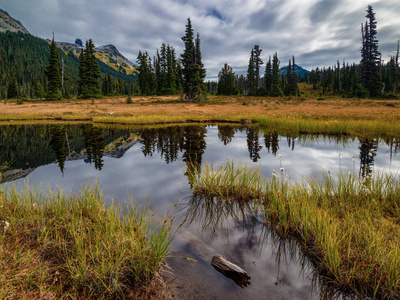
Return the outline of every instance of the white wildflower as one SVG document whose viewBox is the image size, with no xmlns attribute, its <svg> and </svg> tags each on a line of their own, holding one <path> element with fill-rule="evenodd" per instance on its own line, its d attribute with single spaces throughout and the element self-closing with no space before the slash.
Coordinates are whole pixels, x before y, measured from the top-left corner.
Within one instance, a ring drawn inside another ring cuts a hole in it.
<svg viewBox="0 0 400 300">
<path fill-rule="evenodd" d="M 5 221 L 1 222 L 4 224 L 4 231 L 7 230 L 10 224 L 9 222 Z"/>
<path fill-rule="evenodd" d="M 283 172 L 284 170 L 283 166 L 282 168 L 281 166 L 280 171 Z"/>
<path fill-rule="evenodd" d="M 279 153 L 278 160 L 281 160 L 282 155 L 280 154 Z"/>
<path fill-rule="evenodd" d="M 353 154 L 352 159 L 354 162 L 355 160 L 355 158 Z"/>
<path fill-rule="evenodd" d="M 272 171 L 272 176 L 275 177 L 277 177 L 277 173 L 276 175 L 275 170 Z"/>
</svg>

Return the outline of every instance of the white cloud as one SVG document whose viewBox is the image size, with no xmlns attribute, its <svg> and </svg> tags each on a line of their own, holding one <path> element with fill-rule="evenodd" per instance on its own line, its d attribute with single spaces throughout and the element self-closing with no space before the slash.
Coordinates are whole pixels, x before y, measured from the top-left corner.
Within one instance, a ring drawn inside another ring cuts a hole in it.
<svg viewBox="0 0 400 300">
<path fill-rule="evenodd" d="M 250 51 L 254 44 L 260 44 L 265 62 L 276 50 L 283 66 L 293 54 L 298 64 L 308 69 L 332 65 L 338 60 L 346 59 L 349 63 L 358 62 L 360 58 L 360 24 L 365 21 L 365 11 L 368 4 L 372 4 L 378 21 L 378 37 L 384 59 L 390 50 L 394 49 L 400 36 L 400 2 L 396 0 L 380 1 L 309 0 L 305 1 L 285 0 L 258 0 L 254 1 L 234 0 L 207 0 L 196 2 L 180 0 L 145 0 L 135 1 L 123 0 L 116 2 L 101 0 L 94 1 L 82 0 L 12 0 L 0 0 L 0 7 L 22 22 L 32 34 L 49 39 L 53 30 L 58 41 L 74 42 L 77 37 L 83 40 L 92 38 L 96 45 L 113 44 L 130 60 L 135 61 L 139 50 L 146 50 L 151 54 L 164 42 L 174 46 L 179 54 L 183 45 L 181 38 L 184 34 L 187 17 L 191 18 L 194 30 L 201 34 L 203 58 L 207 71 L 207 78 L 215 78 L 225 62 L 231 64 L 235 72 L 246 70 Z"/>
</svg>

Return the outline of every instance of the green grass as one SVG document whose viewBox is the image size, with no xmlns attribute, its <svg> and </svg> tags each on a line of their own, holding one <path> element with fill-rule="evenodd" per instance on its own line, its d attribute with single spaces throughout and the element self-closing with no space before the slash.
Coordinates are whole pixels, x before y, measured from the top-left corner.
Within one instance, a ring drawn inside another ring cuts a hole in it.
<svg viewBox="0 0 400 300">
<path fill-rule="evenodd" d="M 260 169 L 243 165 L 236 165 L 232 162 L 228 162 L 216 168 L 211 164 L 205 164 L 200 173 L 194 168 L 190 168 L 190 179 L 194 194 L 204 197 L 205 201 L 216 199 L 223 201 L 254 201 L 262 205 L 265 224 L 274 230 L 282 237 L 294 237 L 300 241 L 303 250 L 312 260 L 322 276 L 346 292 L 350 291 L 362 297 L 383 298 L 391 298 L 396 299 L 400 297 L 400 183 L 397 175 L 379 174 L 371 178 L 362 179 L 352 174 L 339 173 L 335 179 L 328 173 L 323 174 L 322 179 L 308 178 L 303 183 L 288 183 L 279 173 L 269 178 L 261 175 Z"/>
<path fill-rule="evenodd" d="M 121 213 L 121 206 L 110 205 L 106 207 L 101 193 L 97 185 L 85 185 L 78 194 L 65 194 L 61 189 L 45 191 L 31 188 L 28 185 L 18 189 L 13 187 L 0 194 L 0 299 L 7 299 L 68 299 L 131 299 L 141 296 L 145 293 L 152 293 L 156 282 L 161 278 L 159 274 L 163 262 L 168 253 L 168 247 L 173 237 L 170 233 L 172 222 L 167 215 L 157 224 L 153 224 L 151 212 L 145 209 L 140 214 L 133 203 Z"/>
</svg>

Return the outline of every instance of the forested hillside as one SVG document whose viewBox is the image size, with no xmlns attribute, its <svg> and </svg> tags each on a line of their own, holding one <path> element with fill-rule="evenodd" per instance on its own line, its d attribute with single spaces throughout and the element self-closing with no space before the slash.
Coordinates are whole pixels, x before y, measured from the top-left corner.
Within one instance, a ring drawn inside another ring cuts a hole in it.
<svg viewBox="0 0 400 300">
<path fill-rule="evenodd" d="M 47 87 L 46 68 L 48 67 L 50 54 L 50 47 L 48 41 L 21 32 L 15 33 L 9 31 L 5 33 L 0 33 L 0 99 L 21 98 L 43 98 Z M 68 97 L 76 95 L 79 63 L 79 58 L 71 52 L 69 52 L 58 49 L 60 60 L 64 62 L 64 79 L 63 96 Z M 136 75 L 127 75 L 117 71 L 99 60 L 98 61 L 102 75 L 109 74 L 114 78 L 119 80 L 118 86 L 122 86 L 133 91 L 133 83 L 136 79 Z M 120 87 L 118 91 L 122 93 L 124 89 Z"/>
</svg>

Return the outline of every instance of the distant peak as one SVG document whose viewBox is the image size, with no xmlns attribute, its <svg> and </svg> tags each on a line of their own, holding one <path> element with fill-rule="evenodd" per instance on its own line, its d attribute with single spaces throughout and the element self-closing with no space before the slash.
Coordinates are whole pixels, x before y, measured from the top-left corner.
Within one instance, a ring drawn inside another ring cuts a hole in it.
<svg viewBox="0 0 400 300">
<path fill-rule="evenodd" d="M 114 45 L 110 44 L 106 45 L 105 45 L 97 47 L 98 49 L 103 50 L 103 49 L 106 50 L 117 50 L 117 49 Z"/>
<path fill-rule="evenodd" d="M 1 9 L 0 10 L 0 32 L 4 32 L 8 31 L 15 32 L 20 32 L 24 33 L 29 34 L 28 30 L 23 26 L 21 22 L 13 18 L 5 11 Z"/>
</svg>

